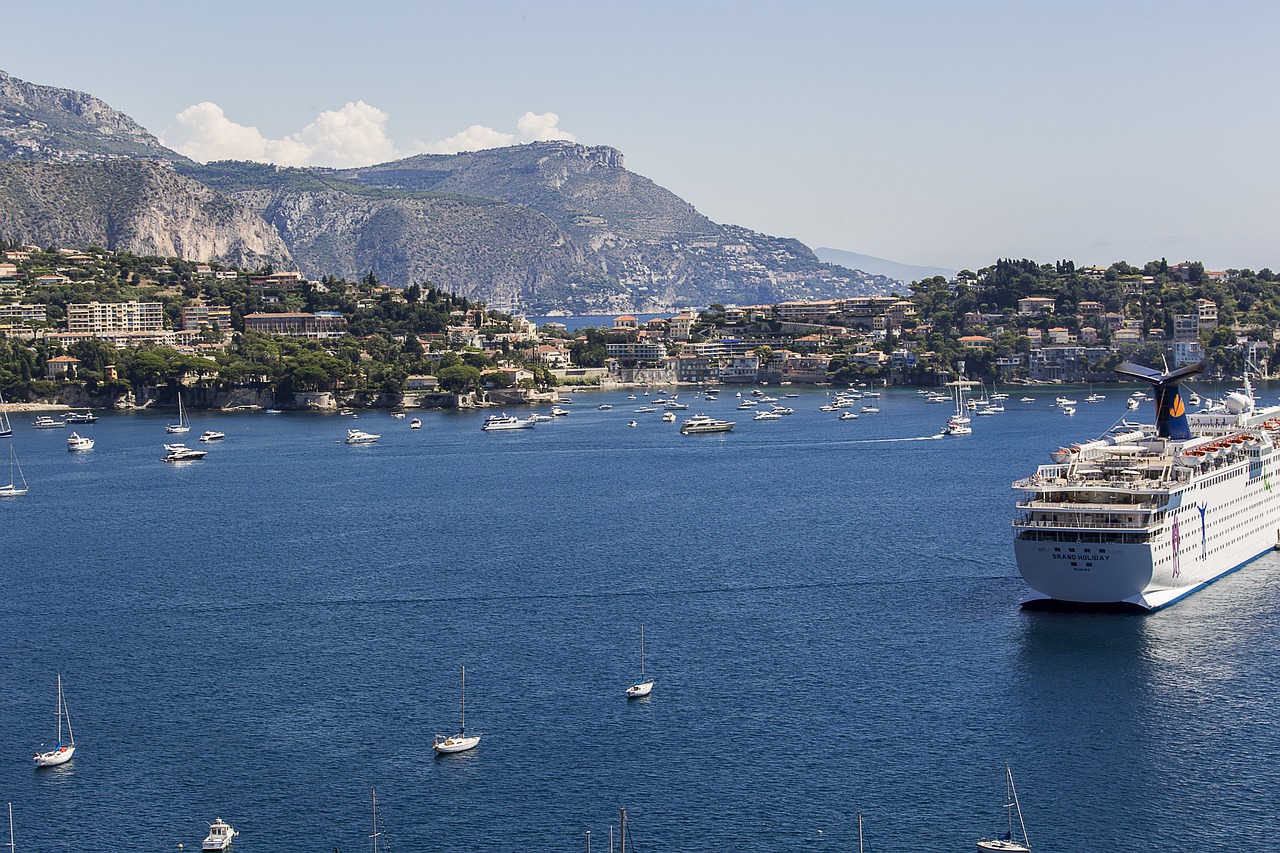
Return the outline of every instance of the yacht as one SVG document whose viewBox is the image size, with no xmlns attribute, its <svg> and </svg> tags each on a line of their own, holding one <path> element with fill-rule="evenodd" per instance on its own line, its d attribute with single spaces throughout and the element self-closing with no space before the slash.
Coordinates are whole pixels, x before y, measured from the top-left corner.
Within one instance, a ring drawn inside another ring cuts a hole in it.
<svg viewBox="0 0 1280 853">
<path fill-rule="evenodd" d="M 74 430 L 67 439 L 68 451 L 84 451 L 91 450 L 95 444 L 94 439 L 80 436 Z"/>
<path fill-rule="evenodd" d="M 661 418 L 664 423 L 673 423 L 677 421 L 677 417 L 673 411 L 665 411 Z"/>
<path fill-rule="evenodd" d="M 553 417 L 561 417 L 566 416 L 570 413 L 568 411 L 563 409 L 558 406 L 554 406 L 550 411 L 550 415 Z"/>
<path fill-rule="evenodd" d="M 354 428 L 347 431 L 347 436 L 344 440 L 348 445 L 369 444 L 375 442 L 380 438 L 380 434 L 375 434 Z"/>
<path fill-rule="evenodd" d="M 198 449 L 189 448 L 184 444 L 165 444 L 164 448 L 166 455 L 161 457 L 161 461 L 172 462 L 177 462 L 192 461 L 202 459 L 207 455 L 207 451 Z"/>
<path fill-rule="evenodd" d="M 751 419 L 756 421 L 771 420 L 781 420 L 783 416 L 781 413 L 770 411 L 757 411 Z"/>
<path fill-rule="evenodd" d="M 732 430 L 736 422 L 714 418 L 703 414 L 700 414 L 686 420 L 680 427 L 680 433 L 687 435 L 727 432 Z"/>
<path fill-rule="evenodd" d="M 46 415 L 39 415 L 32 424 L 34 428 L 39 429 L 62 428 L 66 426 L 66 421 L 56 420 L 50 416 Z"/>
<path fill-rule="evenodd" d="M 847 410 L 840 413 L 837 418 L 839 420 L 853 420 L 858 418 L 859 416 L 857 413 Z"/>
<path fill-rule="evenodd" d="M 92 424 L 98 422 L 98 416 L 94 414 L 89 410 L 82 412 L 69 411 L 64 417 L 64 424 Z"/>
<path fill-rule="evenodd" d="M 524 420 L 517 417 L 504 415 L 491 415 L 487 417 L 481 427 L 482 431 L 497 431 L 533 428 L 537 422 L 532 416 Z"/>
<path fill-rule="evenodd" d="M 597 409 L 603 411 L 611 410 L 614 407 L 610 404 L 606 403 L 602 403 L 597 406 Z"/>
<path fill-rule="evenodd" d="M 219 431 L 207 430 L 199 437 L 199 441 L 203 442 L 207 442 L 221 440 L 225 438 L 225 433 Z"/>
<path fill-rule="evenodd" d="M 211 824 L 209 833 L 202 843 L 202 851 L 223 851 L 230 847 L 233 839 L 239 833 L 219 817 Z"/>
<path fill-rule="evenodd" d="M 552 422 L 555 418 L 550 414 L 535 413 L 530 414 L 527 419 L 528 420 L 534 423 Z"/>
<path fill-rule="evenodd" d="M 406 413 L 402 411 L 391 411 L 391 418 L 402 419 L 406 418 Z"/>
<path fill-rule="evenodd" d="M 416 417 L 410 421 L 410 428 L 414 430 L 420 429 L 422 425 L 421 419 Z"/>
</svg>

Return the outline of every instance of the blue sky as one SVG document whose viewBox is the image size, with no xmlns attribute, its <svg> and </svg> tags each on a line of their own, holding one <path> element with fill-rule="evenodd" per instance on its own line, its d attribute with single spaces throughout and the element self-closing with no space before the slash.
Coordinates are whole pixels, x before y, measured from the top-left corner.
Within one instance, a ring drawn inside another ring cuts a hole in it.
<svg viewBox="0 0 1280 853">
<path fill-rule="evenodd" d="M 672 190 L 716 221 L 907 263 L 978 268 L 1006 256 L 1091 263 L 1200 260 L 1210 267 L 1280 268 L 1277 144 L 1280 68 L 1272 58 L 1280 5 L 1262 2 L 832 2 L 583 2 L 255 3 L 49 2 L 6 9 L 0 69 L 24 80 L 90 92 L 129 115 L 173 146 L 206 157 L 235 156 L 349 166 L 415 153 L 558 137 L 617 147 L 630 169 Z"/>
</svg>

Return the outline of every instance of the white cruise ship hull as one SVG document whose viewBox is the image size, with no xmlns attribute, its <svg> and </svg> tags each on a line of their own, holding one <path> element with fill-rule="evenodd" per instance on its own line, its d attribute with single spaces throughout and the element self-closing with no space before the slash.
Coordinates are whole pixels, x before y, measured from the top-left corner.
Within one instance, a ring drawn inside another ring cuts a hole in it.
<svg viewBox="0 0 1280 853">
<path fill-rule="evenodd" d="M 1086 444 L 1053 454 L 1058 464 L 1042 466 L 1035 476 L 1016 482 L 1014 488 L 1029 495 L 1018 504 L 1023 513 L 1015 519 L 1014 553 L 1020 573 L 1032 591 L 1023 604 L 1050 601 L 1086 605 L 1127 605 L 1151 611 L 1169 605 L 1280 545 L 1280 446 L 1280 410 L 1269 410 L 1263 415 L 1215 420 L 1191 415 L 1192 425 L 1200 428 L 1192 439 L 1174 442 L 1145 433 Z"/>
</svg>

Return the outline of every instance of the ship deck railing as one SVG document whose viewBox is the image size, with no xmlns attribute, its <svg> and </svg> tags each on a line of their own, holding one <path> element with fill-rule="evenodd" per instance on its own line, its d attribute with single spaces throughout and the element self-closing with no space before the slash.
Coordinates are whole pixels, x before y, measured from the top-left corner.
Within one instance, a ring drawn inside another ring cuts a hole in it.
<svg viewBox="0 0 1280 853">
<path fill-rule="evenodd" d="M 1013 518 L 1013 527 L 1019 529 L 1054 530 L 1070 531 L 1081 530 L 1101 530 L 1127 532 L 1149 532 L 1159 525 L 1148 522 L 1129 522 L 1103 521 L 1085 518 L 1078 518 L 1067 520 L 1049 520 L 1032 518 L 1025 515 Z"/>
<path fill-rule="evenodd" d="M 1063 502 L 1053 502 L 1034 499 L 1016 501 L 1017 508 L 1044 511 L 1104 513 L 1147 512 L 1162 509 L 1166 504 L 1161 501 L 1148 501 L 1117 503 Z"/>
</svg>

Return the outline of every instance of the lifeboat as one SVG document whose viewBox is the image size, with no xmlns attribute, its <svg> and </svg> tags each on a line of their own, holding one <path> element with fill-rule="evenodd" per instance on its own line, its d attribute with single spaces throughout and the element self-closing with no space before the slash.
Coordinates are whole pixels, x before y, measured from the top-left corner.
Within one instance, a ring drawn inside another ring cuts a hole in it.
<svg viewBox="0 0 1280 853">
<path fill-rule="evenodd" d="M 1178 455 L 1175 460 L 1179 466 L 1192 469 L 1197 468 L 1204 463 L 1204 452 L 1199 450 L 1191 450 Z"/>
<path fill-rule="evenodd" d="M 1071 451 L 1065 448 L 1060 447 L 1056 450 L 1051 452 L 1051 459 L 1058 464 L 1063 464 L 1067 462 L 1071 455 Z"/>
</svg>

